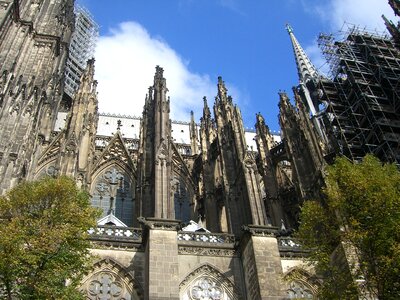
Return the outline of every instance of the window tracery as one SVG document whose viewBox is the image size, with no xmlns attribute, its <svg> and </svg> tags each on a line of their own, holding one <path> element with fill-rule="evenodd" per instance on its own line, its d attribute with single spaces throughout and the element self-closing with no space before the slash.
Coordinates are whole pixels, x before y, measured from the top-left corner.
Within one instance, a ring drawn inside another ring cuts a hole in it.
<svg viewBox="0 0 400 300">
<path fill-rule="evenodd" d="M 133 226 L 134 210 L 134 196 L 131 182 L 129 176 L 123 171 L 113 166 L 107 169 L 97 177 L 94 186 L 93 196 L 91 201 L 93 206 L 100 208 L 103 212 L 103 217 L 112 213 L 125 224 L 128 226 Z"/>
<path fill-rule="evenodd" d="M 181 178 L 175 178 L 172 184 L 173 189 L 174 193 L 175 218 L 175 219 L 180 220 L 183 222 L 189 222 L 191 219 L 191 203 L 190 194 L 187 190 L 185 185 Z"/>
<path fill-rule="evenodd" d="M 216 282 L 209 278 L 200 278 L 192 287 L 189 292 L 191 298 L 189 299 L 198 300 L 213 300 L 228 299 L 225 294 L 223 290 Z"/>
<path fill-rule="evenodd" d="M 180 300 L 236 300 L 241 299 L 239 292 L 235 287 L 234 284 L 218 271 L 208 265 L 203 265 L 188 275 L 180 284 Z"/>
<path fill-rule="evenodd" d="M 84 294 L 86 300 L 136 300 L 143 299 L 143 291 L 139 285 L 132 276 L 132 274 L 128 273 L 123 267 L 113 260 L 107 258 L 107 259 L 99 261 L 93 265 L 93 273 L 89 274 L 82 280 L 82 284 L 80 289 Z"/>
<path fill-rule="evenodd" d="M 114 276 L 108 273 L 100 273 L 97 277 L 89 283 L 88 287 L 89 299 L 97 300 L 110 299 L 119 299 L 123 300 L 127 298 L 122 298 L 119 296 L 123 296 L 124 290 L 123 285 L 119 282 L 115 280 Z"/>
<path fill-rule="evenodd" d="M 287 292 L 289 299 L 315 299 L 311 290 L 307 285 L 300 281 L 296 280 L 291 282 L 287 291 Z"/>
</svg>

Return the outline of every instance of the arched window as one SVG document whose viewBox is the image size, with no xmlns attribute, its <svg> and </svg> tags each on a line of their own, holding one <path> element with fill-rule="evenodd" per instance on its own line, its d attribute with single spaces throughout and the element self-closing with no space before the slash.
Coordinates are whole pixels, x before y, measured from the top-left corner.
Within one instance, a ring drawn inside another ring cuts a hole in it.
<svg viewBox="0 0 400 300">
<path fill-rule="evenodd" d="M 188 222 L 190 221 L 192 216 L 191 207 L 191 198 L 189 191 L 188 191 L 184 182 L 181 178 L 175 178 L 174 182 L 173 180 L 174 197 L 175 219 L 180 220 L 183 222 Z"/>
<path fill-rule="evenodd" d="M 110 166 L 103 171 L 95 180 L 92 190 L 92 197 L 91 201 L 93 206 L 100 208 L 103 212 L 102 217 L 103 217 L 112 213 L 127 226 L 133 226 L 134 212 L 134 197 L 131 179 L 122 169 L 115 166 Z"/>
<path fill-rule="evenodd" d="M 80 289 L 85 295 L 87 300 L 100 300 L 104 299 L 115 300 L 143 300 L 143 291 L 141 287 L 133 277 L 120 265 L 112 259 L 106 259 L 96 263 L 91 274 L 89 274 L 84 278 Z"/>
<path fill-rule="evenodd" d="M 193 283 L 188 291 L 187 295 L 189 299 L 198 300 L 203 300 L 207 299 L 211 300 L 230 299 L 226 294 L 221 286 L 211 278 L 205 277 L 201 277 Z"/>
<path fill-rule="evenodd" d="M 236 300 L 241 298 L 238 294 L 238 292 L 232 283 L 221 273 L 209 265 L 203 265 L 188 275 L 180 285 L 180 300 Z"/>
<path fill-rule="evenodd" d="M 294 280 L 289 284 L 289 288 L 287 292 L 289 299 L 314 299 L 314 296 L 312 291 L 310 287 L 309 287 L 304 283 L 302 281 Z"/>
</svg>

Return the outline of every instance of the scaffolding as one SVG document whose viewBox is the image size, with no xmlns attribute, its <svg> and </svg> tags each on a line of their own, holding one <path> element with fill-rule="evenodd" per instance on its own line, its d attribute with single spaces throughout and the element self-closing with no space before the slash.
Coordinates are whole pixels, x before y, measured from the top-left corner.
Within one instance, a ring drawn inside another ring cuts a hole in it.
<svg viewBox="0 0 400 300">
<path fill-rule="evenodd" d="M 99 25 L 95 22 L 93 17 L 88 10 L 80 6 L 75 6 L 75 13 L 76 18 L 75 23 L 75 29 L 72 35 L 69 50 L 69 56 L 66 65 L 66 73 L 65 71 L 66 78 L 65 91 L 68 96 L 72 97 L 79 86 L 81 76 L 86 66 L 87 60 L 94 57 L 95 49 L 99 33 Z"/>
<path fill-rule="evenodd" d="M 333 35 L 320 34 L 318 42 L 331 68 L 330 78 L 321 80 L 318 87 L 321 91 L 321 101 L 326 103 L 326 118 L 330 124 L 331 140 L 338 152 L 354 160 L 358 160 L 368 153 L 372 153 L 385 161 L 393 161 L 400 165 L 400 50 L 397 42 L 387 36 L 371 33 L 353 26 L 346 33 L 346 37 L 338 41 Z"/>
</svg>

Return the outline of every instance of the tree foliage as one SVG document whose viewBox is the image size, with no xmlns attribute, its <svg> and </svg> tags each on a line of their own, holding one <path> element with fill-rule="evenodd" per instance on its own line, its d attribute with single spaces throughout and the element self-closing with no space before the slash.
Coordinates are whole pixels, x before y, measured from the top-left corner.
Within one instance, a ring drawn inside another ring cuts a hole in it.
<svg viewBox="0 0 400 300">
<path fill-rule="evenodd" d="M 360 278 L 365 278 L 365 284 L 371 288 L 379 299 L 400 299 L 400 172 L 394 164 L 383 164 L 373 156 L 367 155 L 362 162 L 353 164 L 345 158 L 338 158 L 335 163 L 327 168 L 326 187 L 323 192 L 325 197 L 316 201 L 308 201 L 302 207 L 300 228 L 297 234 L 305 247 L 311 250 L 310 261 L 315 261 L 317 270 L 324 276 L 324 283 L 321 292 L 323 299 L 351 299 L 356 298 L 356 284 L 349 276 L 350 269 L 346 269 L 344 260 L 338 264 L 338 258 L 344 258 L 343 254 L 338 253 L 342 249 L 347 247 L 347 252 L 353 252 L 357 258 L 356 275 Z"/>
<path fill-rule="evenodd" d="M 90 206 L 88 194 L 78 189 L 72 179 L 65 177 L 55 179 L 47 178 L 34 182 L 25 182 L 9 191 L 5 196 L 0 197 L 0 284 L 3 288 L 2 292 L 7 299 L 15 298 L 20 299 L 83 299 L 81 295 L 76 288 L 88 267 L 91 260 L 89 253 L 89 242 L 87 238 L 87 230 L 96 225 L 95 221 L 98 214 L 96 210 Z"/>
</svg>

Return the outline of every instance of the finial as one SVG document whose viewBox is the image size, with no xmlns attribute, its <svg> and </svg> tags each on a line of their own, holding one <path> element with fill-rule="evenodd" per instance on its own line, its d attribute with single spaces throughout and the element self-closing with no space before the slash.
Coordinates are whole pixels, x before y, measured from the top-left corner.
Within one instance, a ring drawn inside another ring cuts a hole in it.
<svg viewBox="0 0 400 300">
<path fill-rule="evenodd" d="M 207 106 L 207 99 L 205 95 L 203 98 L 204 106 Z"/>
<path fill-rule="evenodd" d="M 163 68 L 161 68 L 161 67 L 157 65 L 156 68 L 156 77 L 161 78 L 163 77 Z"/>
<path fill-rule="evenodd" d="M 121 127 L 122 126 L 124 125 L 121 124 L 121 120 L 119 120 L 121 119 L 117 120 L 117 130 L 120 131 Z"/>
<path fill-rule="evenodd" d="M 278 92 L 280 99 L 280 104 L 282 103 L 287 104 L 289 100 L 289 99 L 285 91 L 279 91 L 279 94 Z"/>
<path fill-rule="evenodd" d="M 92 84 L 92 93 L 95 93 L 93 94 L 97 93 L 97 91 L 98 81 L 96 80 L 94 80 Z"/>
<path fill-rule="evenodd" d="M 256 118 L 258 122 L 264 122 L 264 119 L 260 112 L 259 112 L 257 113 L 256 114 Z"/>
<path fill-rule="evenodd" d="M 194 114 L 193 110 L 190 111 L 191 119 L 191 123 L 195 124 L 193 123 L 195 123 L 194 118 Z"/>
<path fill-rule="evenodd" d="M 281 219 L 281 231 L 286 232 L 287 230 L 283 219 Z"/>
<path fill-rule="evenodd" d="M 286 27 L 285 25 L 287 32 L 288 30 L 289 35 L 291 33 L 293 33 L 293 29 L 289 23 L 286 23 Z"/>
<path fill-rule="evenodd" d="M 87 60 L 87 65 L 94 65 L 95 61 L 95 60 L 93 57 Z"/>
<path fill-rule="evenodd" d="M 227 88 L 225 86 L 224 80 L 223 82 L 221 75 L 220 77 L 219 75 L 218 80 L 218 91 L 219 95 L 218 95 L 221 101 L 224 102 L 227 100 Z"/>
</svg>

